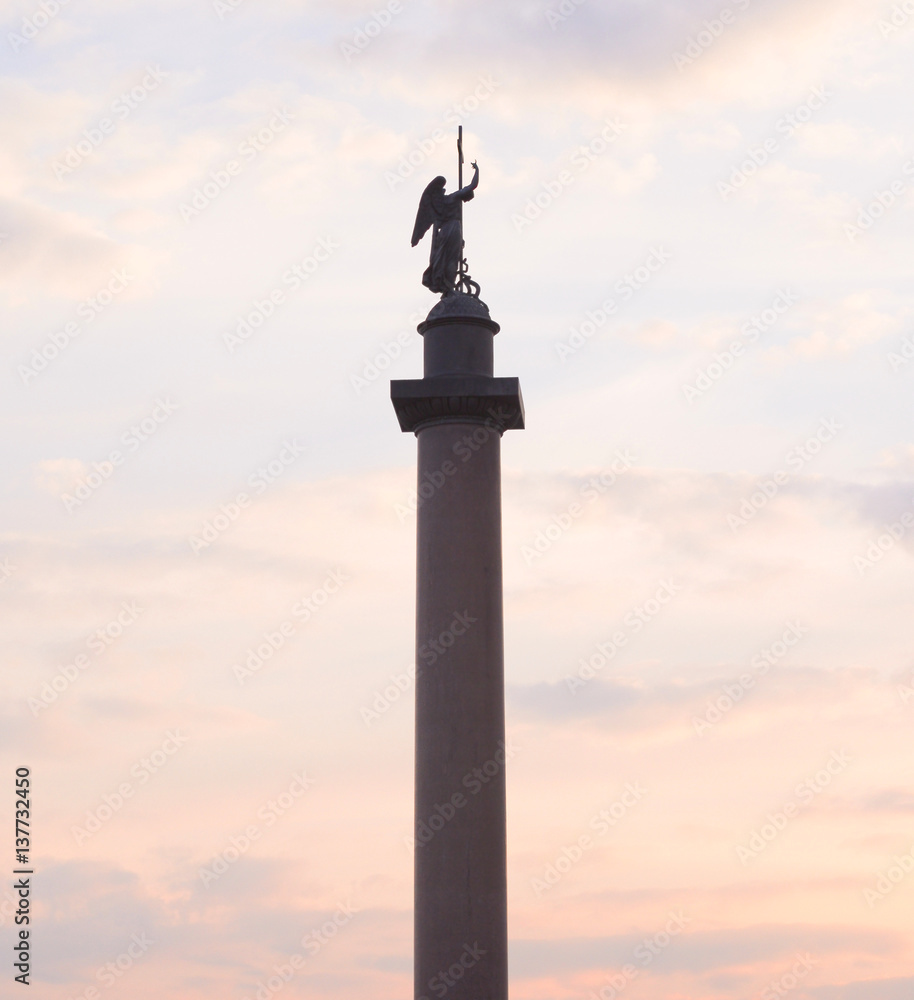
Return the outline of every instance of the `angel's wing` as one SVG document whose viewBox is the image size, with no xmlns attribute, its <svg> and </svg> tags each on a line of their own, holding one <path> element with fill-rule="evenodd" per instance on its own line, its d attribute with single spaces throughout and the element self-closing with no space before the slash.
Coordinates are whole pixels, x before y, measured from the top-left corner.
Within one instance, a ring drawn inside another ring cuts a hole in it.
<svg viewBox="0 0 914 1000">
<path fill-rule="evenodd" d="M 442 178 L 436 178 L 427 185 L 421 196 L 411 241 L 411 245 L 415 247 L 429 229 L 438 219 L 438 214 L 436 210 L 436 189 L 441 187 Z"/>
</svg>

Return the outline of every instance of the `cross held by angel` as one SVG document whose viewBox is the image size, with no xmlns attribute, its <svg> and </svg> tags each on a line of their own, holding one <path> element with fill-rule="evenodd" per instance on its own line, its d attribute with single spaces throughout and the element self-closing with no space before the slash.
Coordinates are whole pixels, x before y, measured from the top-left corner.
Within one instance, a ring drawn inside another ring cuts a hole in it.
<svg viewBox="0 0 914 1000">
<path fill-rule="evenodd" d="M 447 294 L 456 291 L 463 256 L 462 207 L 464 202 L 472 199 L 479 180 L 478 164 L 473 160 L 474 176 L 470 183 L 449 194 L 445 194 L 446 179 L 442 176 L 436 176 L 426 187 L 421 197 L 411 241 L 414 248 L 429 229 L 433 227 L 429 266 L 423 274 L 422 283 L 433 292 Z"/>
</svg>

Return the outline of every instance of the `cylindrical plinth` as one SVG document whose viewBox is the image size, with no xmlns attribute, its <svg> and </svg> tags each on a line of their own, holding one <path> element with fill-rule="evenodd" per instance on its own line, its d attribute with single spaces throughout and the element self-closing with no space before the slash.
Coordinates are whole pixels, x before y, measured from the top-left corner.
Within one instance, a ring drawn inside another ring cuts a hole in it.
<svg viewBox="0 0 914 1000">
<path fill-rule="evenodd" d="M 443 376 L 464 375 L 493 376 L 493 346 L 494 334 L 492 330 L 475 323 L 453 324 L 429 327 L 424 333 L 424 374 L 426 378 Z"/>
<path fill-rule="evenodd" d="M 507 951 L 505 757 L 500 465 L 500 428 L 469 420 L 428 424 L 418 430 L 420 505 L 418 509 L 417 588 L 415 935 L 415 998 L 446 996 L 448 1000 L 508 1000 Z"/>
</svg>

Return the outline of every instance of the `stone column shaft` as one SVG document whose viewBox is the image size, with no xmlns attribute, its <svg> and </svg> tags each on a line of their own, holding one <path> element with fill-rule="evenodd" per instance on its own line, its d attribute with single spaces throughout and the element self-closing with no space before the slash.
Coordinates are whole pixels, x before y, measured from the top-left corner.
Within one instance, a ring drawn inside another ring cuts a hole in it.
<svg viewBox="0 0 914 1000">
<path fill-rule="evenodd" d="M 492 339 L 498 328 L 477 298 L 456 293 L 443 299 L 419 328 L 425 338 L 425 379 L 393 382 L 391 394 L 403 430 L 413 430 L 418 438 L 415 862 L 415 1000 L 508 1000 L 505 765 L 510 752 L 505 743 L 500 460 L 500 439 L 505 428 L 523 426 L 523 409 L 517 380 L 492 377 Z"/>
</svg>

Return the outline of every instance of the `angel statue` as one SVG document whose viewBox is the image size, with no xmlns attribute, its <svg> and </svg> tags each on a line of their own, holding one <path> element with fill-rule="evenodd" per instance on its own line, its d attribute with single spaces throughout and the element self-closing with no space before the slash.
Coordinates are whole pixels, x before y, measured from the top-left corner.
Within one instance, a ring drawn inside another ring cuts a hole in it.
<svg viewBox="0 0 914 1000">
<path fill-rule="evenodd" d="M 476 161 L 472 161 L 474 175 L 471 183 L 449 194 L 445 194 L 446 179 L 439 175 L 429 183 L 421 197 L 411 242 L 414 248 L 433 225 L 430 262 L 422 277 L 422 283 L 432 291 L 444 294 L 456 291 L 464 246 L 462 231 L 462 207 L 464 202 L 472 199 L 479 180 L 479 171 Z"/>
</svg>

